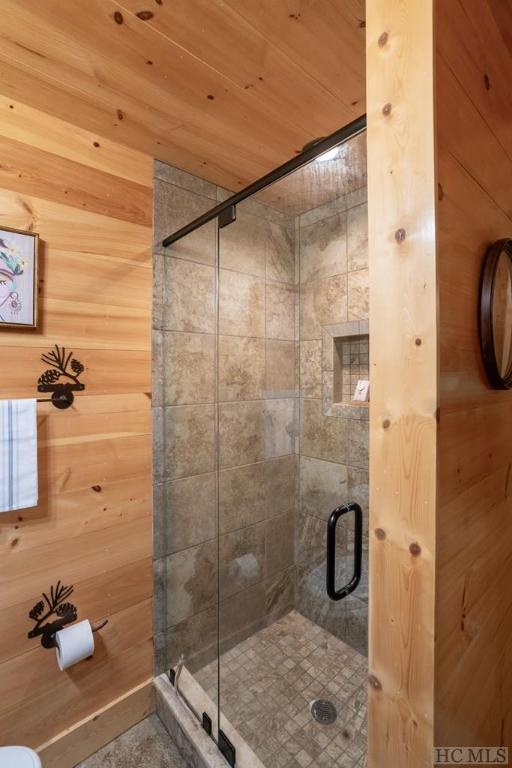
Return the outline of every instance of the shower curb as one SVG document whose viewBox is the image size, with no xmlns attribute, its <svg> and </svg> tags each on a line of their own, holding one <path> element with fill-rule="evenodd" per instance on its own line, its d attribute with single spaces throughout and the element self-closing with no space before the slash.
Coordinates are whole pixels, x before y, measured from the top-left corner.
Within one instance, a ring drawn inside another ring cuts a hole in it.
<svg viewBox="0 0 512 768">
<path fill-rule="evenodd" d="M 158 716 L 179 750 L 189 768 L 226 768 L 227 764 L 212 739 L 208 736 L 199 723 L 187 707 L 178 697 L 167 676 L 163 674 L 154 679 L 156 711 Z"/>
<path fill-rule="evenodd" d="M 216 743 L 203 729 L 201 724 L 188 707 L 184 700 L 178 695 L 166 674 L 162 674 L 154 680 L 157 713 L 182 754 L 189 768 L 226 768 L 228 763 L 220 752 Z M 199 712 L 207 711 L 211 716 L 213 729 L 213 733 L 217 733 L 217 707 L 185 666 L 180 674 L 180 690 L 188 701 L 192 701 Z M 225 734 L 236 749 L 236 765 L 240 768 L 265 768 L 263 763 L 236 729 L 225 717 L 221 714 L 221 727 Z"/>
</svg>

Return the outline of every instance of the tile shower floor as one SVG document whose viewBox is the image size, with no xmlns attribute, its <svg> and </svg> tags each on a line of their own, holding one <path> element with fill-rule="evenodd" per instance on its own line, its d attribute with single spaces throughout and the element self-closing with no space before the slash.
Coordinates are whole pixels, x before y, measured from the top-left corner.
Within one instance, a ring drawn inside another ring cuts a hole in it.
<svg viewBox="0 0 512 768">
<path fill-rule="evenodd" d="M 349 646 L 293 610 L 284 617 L 236 646 L 221 656 L 221 711 L 254 751 L 267 768 L 361 768 L 366 765 L 367 737 L 367 659 Z M 313 720 L 309 706 L 311 701 L 318 698 L 328 699 L 336 706 L 338 718 L 332 725 L 323 725 Z M 197 680 L 215 702 L 217 688 L 217 663 L 213 662 L 194 674 Z"/>
</svg>

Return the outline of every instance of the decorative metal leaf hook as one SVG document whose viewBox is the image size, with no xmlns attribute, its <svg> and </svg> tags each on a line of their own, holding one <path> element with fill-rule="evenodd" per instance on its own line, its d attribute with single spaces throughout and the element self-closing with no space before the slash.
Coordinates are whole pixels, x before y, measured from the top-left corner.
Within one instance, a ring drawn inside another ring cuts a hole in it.
<svg viewBox="0 0 512 768">
<path fill-rule="evenodd" d="M 76 620 L 77 616 L 77 609 L 72 603 L 66 602 L 68 597 L 73 593 L 73 586 L 65 586 L 59 580 L 55 586 L 51 586 L 49 596 L 45 593 L 41 594 L 43 599 L 38 601 L 29 612 L 29 618 L 35 622 L 34 627 L 28 633 L 28 638 L 41 636 L 41 643 L 44 648 L 51 648 L 55 646 L 54 635 L 66 625 Z M 51 620 L 52 615 L 55 619 Z"/>
<path fill-rule="evenodd" d="M 65 409 L 71 406 L 74 400 L 73 391 L 84 391 L 85 385 L 78 379 L 86 368 L 83 364 L 73 357 L 73 351 L 67 352 L 65 347 L 60 348 L 56 344 L 54 349 L 47 353 L 41 355 L 41 360 L 51 366 L 38 379 L 38 392 L 52 392 L 51 401 L 56 408 Z"/>
</svg>

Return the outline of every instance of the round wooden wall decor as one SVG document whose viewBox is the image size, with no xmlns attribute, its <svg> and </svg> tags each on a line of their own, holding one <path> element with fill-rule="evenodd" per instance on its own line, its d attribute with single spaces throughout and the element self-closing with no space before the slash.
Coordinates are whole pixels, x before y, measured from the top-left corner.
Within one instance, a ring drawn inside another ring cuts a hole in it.
<svg viewBox="0 0 512 768">
<path fill-rule="evenodd" d="M 480 298 L 480 345 L 485 369 L 491 386 L 497 389 L 512 389 L 512 239 L 502 239 L 494 243 L 488 250 L 485 257 L 482 272 Z"/>
</svg>

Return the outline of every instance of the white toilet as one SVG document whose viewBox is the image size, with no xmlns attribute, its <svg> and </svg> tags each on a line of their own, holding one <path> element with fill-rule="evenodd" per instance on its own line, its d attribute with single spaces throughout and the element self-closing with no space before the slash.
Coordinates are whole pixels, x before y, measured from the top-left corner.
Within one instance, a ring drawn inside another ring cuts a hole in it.
<svg viewBox="0 0 512 768">
<path fill-rule="evenodd" d="M 20 746 L 9 746 L 5 747 L 0 747 L 0 768 L 41 768 L 41 762 L 36 752 L 26 747 Z"/>
</svg>

